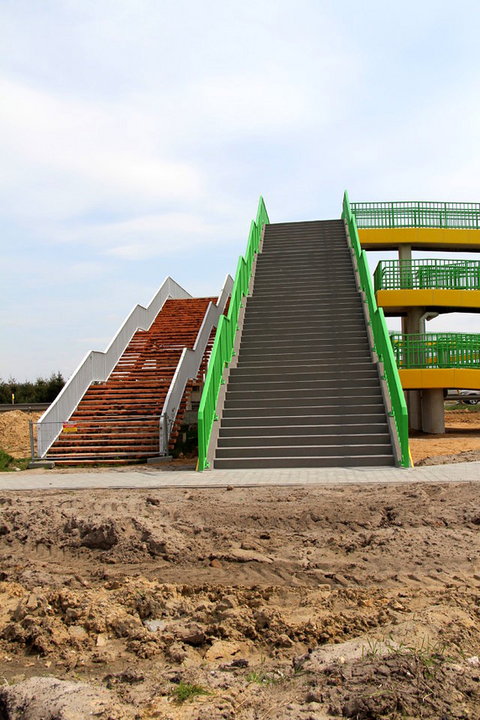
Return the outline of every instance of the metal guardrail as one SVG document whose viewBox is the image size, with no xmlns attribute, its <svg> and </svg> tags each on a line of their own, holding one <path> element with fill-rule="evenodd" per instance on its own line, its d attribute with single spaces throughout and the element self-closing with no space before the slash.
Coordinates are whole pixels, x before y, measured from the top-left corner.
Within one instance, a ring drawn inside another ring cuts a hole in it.
<svg viewBox="0 0 480 720">
<path fill-rule="evenodd" d="M 397 433 L 401 456 L 398 460 L 402 466 L 407 467 L 411 465 L 408 435 L 408 413 L 405 398 L 401 384 L 382 308 L 378 308 L 375 297 L 372 281 L 365 250 L 361 248 L 355 216 L 351 209 L 347 191 L 344 195 L 342 217 L 346 223 L 354 252 L 357 260 L 361 289 L 365 294 L 376 353 L 383 366 L 392 408 L 392 413 Z"/>
<path fill-rule="evenodd" d="M 399 369 L 408 369 L 423 368 L 427 369 L 442 368 L 459 368 L 480 369 L 480 334 L 440 333 L 408 334 L 392 333 L 390 337 L 396 363 Z"/>
<path fill-rule="evenodd" d="M 222 315 L 219 321 L 206 376 L 198 413 L 198 470 L 204 470 L 208 468 L 207 454 L 214 421 L 218 419 L 216 415 L 216 407 L 225 368 L 231 361 L 233 352 L 238 320 L 244 297 L 247 295 L 250 282 L 253 261 L 259 247 L 263 225 L 270 223 L 262 196 L 260 196 L 256 218 L 251 224 L 245 257 L 240 257 L 238 263 L 227 316 Z"/>
<path fill-rule="evenodd" d="M 16 403 L 12 404 L 11 403 L 7 404 L 0 404 L 0 413 L 10 412 L 15 410 L 25 412 L 34 412 L 45 411 L 50 405 L 50 403 Z"/>
<path fill-rule="evenodd" d="M 160 419 L 160 435 L 159 452 L 160 456 L 168 454 L 170 437 L 177 414 L 188 380 L 196 378 L 200 368 L 210 336 L 214 327 L 218 326 L 219 319 L 225 308 L 233 287 L 233 279 L 228 274 L 216 304 L 210 302 L 192 349 L 184 348 L 170 385 L 163 407 Z"/>
<path fill-rule="evenodd" d="M 480 203 L 426 202 L 370 202 L 366 203 L 351 203 L 351 210 L 355 216 L 358 228 L 432 228 L 455 229 L 480 229 Z"/>
<path fill-rule="evenodd" d="M 59 434 L 54 430 L 70 418 L 91 383 L 96 381 L 103 382 L 108 378 L 136 331 L 140 329 L 148 330 L 167 299 L 187 299 L 192 296 L 171 278 L 167 277 L 147 307 L 137 305 L 126 319 L 105 352 L 93 351 L 87 354 L 50 407 L 39 420 L 38 435 L 38 453 L 40 457 L 44 456 Z"/>
<path fill-rule="evenodd" d="M 375 291 L 395 289 L 480 289 L 480 261 L 470 260 L 419 259 L 415 260 L 387 260 L 379 262 L 374 274 L 374 281 Z"/>
</svg>

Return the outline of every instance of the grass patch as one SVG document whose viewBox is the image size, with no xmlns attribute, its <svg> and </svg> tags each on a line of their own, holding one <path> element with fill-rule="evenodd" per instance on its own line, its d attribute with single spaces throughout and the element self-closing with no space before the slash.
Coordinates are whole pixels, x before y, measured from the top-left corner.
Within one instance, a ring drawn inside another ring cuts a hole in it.
<svg viewBox="0 0 480 720">
<path fill-rule="evenodd" d="M 268 673 L 261 671 L 250 671 L 246 677 L 246 681 L 250 683 L 255 683 L 261 685 L 270 685 L 279 683 L 284 677 L 280 674 L 276 674 Z"/>
<path fill-rule="evenodd" d="M 180 682 L 172 691 L 171 695 L 177 703 L 183 703 L 196 697 L 202 695 L 210 695 L 211 693 L 208 689 L 203 687 L 199 685 Z"/>
<path fill-rule="evenodd" d="M 0 472 L 23 470 L 27 469 L 28 465 L 30 461 L 29 458 L 25 458 L 17 459 L 13 457 L 4 451 L 0 449 Z"/>
</svg>

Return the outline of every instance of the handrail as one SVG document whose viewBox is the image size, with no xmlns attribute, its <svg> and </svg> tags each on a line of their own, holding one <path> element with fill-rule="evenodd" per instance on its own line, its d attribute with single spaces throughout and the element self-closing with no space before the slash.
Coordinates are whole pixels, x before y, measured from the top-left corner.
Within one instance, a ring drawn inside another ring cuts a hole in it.
<svg viewBox="0 0 480 720">
<path fill-rule="evenodd" d="M 355 217 L 358 228 L 430 228 L 453 229 L 480 229 L 480 203 L 426 202 L 382 202 L 352 203 L 350 207 Z"/>
<path fill-rule="evenodd" d="M 228 311 L 228 314 L 220 317 L 209 363 L 198 413 L 198 470 L 204 470 L 208 468 L 207 454 L 214 421 L 218 419 L 215 411 L 225 368 L 231 361 L 233 355 L 235 338 L 238 327 L 238 321 L 243 299 L 248 293 L 254 257 L 259 248 L 263 226 L 270 222 L 262 196 L 259 198 L 256 220 L 251 222 L 250 229 L 245 257 L 240 257 L 238 263 Z"/>
<path fill-rule="evenodd" d="M 391 400 L 392 414 L 397 432 L 401 455 L 399 459 L 402 466 L 407 467 L 411 464 L 409 451 L 408 428 L 408 413 L 406 403 L 385 320 L 383 310 L 377 307 L 372 281 L 365 250 L 361 248 L 355 216 L 352 211 L 347 192 L 345 191 L 343 201 L 343 208 L 342 217 L 346 223 L 354 252 L 357 260 L 361 289 L 365 294 L 376 353 L 384 368 L 385 378 Z"/>
<path fill-rule="evenodd" d="M 427 369 L 446 368 L 461 368 L 478 369 L 480 365 L 480 334 L 440 333 L 406 334 L 392 333 L 390 337 L 397 366 L 401 369 L 423 368 Z"/>
<path fill-rule="evenodd" d="M 414 260 L 385 260 L 379 262 L 374 273 L 375 291 L 395 289 L 473 289 L 480 290 L 480 261 L 471 260 L 427 259 L 416 259 Z"/>
<path fill-rule="evenodd" d="M 167 299 L 187 299 L 192 296 L 171 278 L 167 277 L 152 299 L 147 307 L 138 305 L 133 309 L 120 328 L 105 351 L 92 351 L 87 354 L 48 409 L 41 417 L 38 422 L 38 453 L 40 457 L 44 457 L 58 435 L 64 422 L 68 421 L 81 399 L 92 382 L 105 381 L 112 371 L 137 330 L 148 330 Z"/>
<path fill-rule="evenodd" d="M 210 336 L 214 327 L 218 327 L 218 321 L 224 310 L 233 288 L 233 279 L 227 274 L 223 287 L 216 303 L 210 302 L 192 349 L 184 348 L 171 382 L 162 410 L 160 420 L 160 435 L 159 452 L 160 456 L 168 454 L 170 436 L 185 390 L 188 380 L 196 378 L 200 368 Z"/>
</svg>

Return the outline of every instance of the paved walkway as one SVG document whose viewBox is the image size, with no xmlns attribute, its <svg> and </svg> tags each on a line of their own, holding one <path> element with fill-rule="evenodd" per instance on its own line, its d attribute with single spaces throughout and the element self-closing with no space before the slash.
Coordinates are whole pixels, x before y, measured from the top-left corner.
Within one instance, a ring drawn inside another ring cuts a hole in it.
<svg viewBox="0 0 480 720">
<path fill-rule="evenodd" d="M 188 470 L 165 471 L 156 468 L 122 469 L 100 469 L 96 472 L 58 472 L 54 469 L 47 472 L 31 471 L 0 473 L 0 490 L 27 490 L 137 488 L 207 488 L 232 486 L 243 487 L 282 486 L 322 486 L 364 484 L 392 484 L 418 482 L 437 483 L 480 482 L 480 462 L 471 462 L 404 469 L 390 468 L 342 468 L 247 470 L 216 470 L 199 473 Z"/>
</svg>

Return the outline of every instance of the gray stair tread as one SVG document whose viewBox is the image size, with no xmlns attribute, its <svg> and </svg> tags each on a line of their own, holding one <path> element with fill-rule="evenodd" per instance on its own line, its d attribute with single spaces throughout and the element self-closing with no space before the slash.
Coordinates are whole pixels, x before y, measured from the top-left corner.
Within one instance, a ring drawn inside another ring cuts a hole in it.
<svg viewBox="0 0 480 720">
<path fill-rule="evenodd" d="M 371 447 L 371 436 L 368 434 L 346 435 L 318 434 L 309 434 L 300 438 L 296 437 L 295 442 L 296 446 L 308 446 L 348 447 L 359 445 L 363 447 Z M 280 446 L 284 448 L 287 447 L 285 444 L 288 438 L 270 433 L 264 435 L 250 436 L 238 435 L 234 438 L 221 436 L 219 440 L 219 448 L 240 448 Z M 380 445 L 390 445 L 390 437 L 388 432 L 375 434 L 375 446 Z"/>
<path fill-rule="evenodd" d="M 271 458 L 237 458 L 233 459 L 227 458 L 215 459 L 214 464 L 214 468 L 223 469 L 287 468 L 322 467 L 363 467 L 394 466 L 394 461 L 391 453 L 384 453 L 386 454 L 375 456 L 347 456 L 341 455 L 328 457 L 323 456 L 304 458 L 293 457 Z"/>
</svg>

